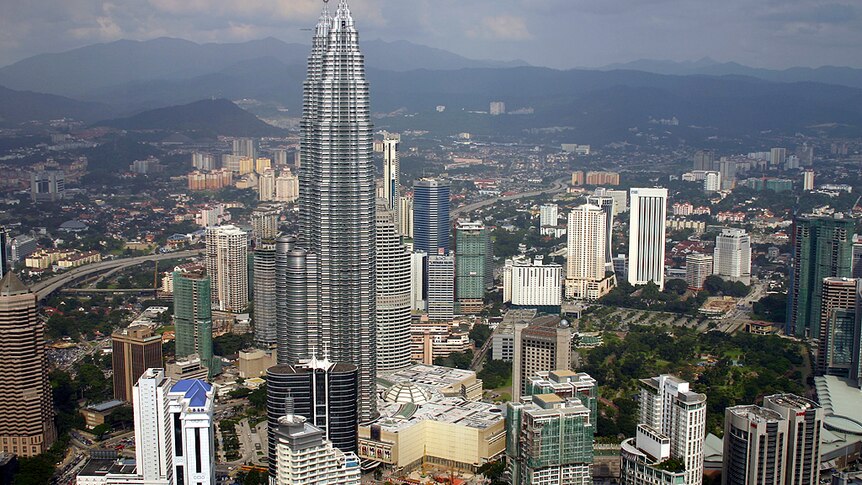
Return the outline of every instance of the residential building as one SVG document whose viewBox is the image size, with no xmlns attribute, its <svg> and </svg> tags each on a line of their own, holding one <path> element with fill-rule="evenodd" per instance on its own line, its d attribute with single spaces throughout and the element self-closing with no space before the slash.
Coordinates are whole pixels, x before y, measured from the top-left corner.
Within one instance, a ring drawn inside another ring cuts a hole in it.
<svg viewBox="0 0 862 485">
<path fill-rule="evenodd" d="M 280 418 L 284 416 L 290 398 L 292 398 L 293 414 L 306 418 L 309 423 L 323 430 L 327 440 L 331 441 L 335 447 L 345 452 L 357 452 L 358 398 L 358 385 L 359 377 L 356 365 L 329 362 L 325 357 L 322 361 L 314 358 L 306 362 L 296 365 L 277 365 L 267 369 L 267 417 L 269 429 L 276 429 Z M 268 449 L 270 478 L 277 475 L 277 440 L 274 433 L 269 436 Z"/>
<path fill-rule="evenodd" d="M 836 278 L 830 277 L 823 280 L 818 348 L 816 354 L 816 372 L 821 375 L 832 375 L 849 378 L 854 364 L 859 362 L 858 350 L 860 346 L 859 337 L 862 333 L 860 326 L 861 320 L 857 316 L 857 305 L 862 303 L 859 299 L 860 295 L 859 280 L 850 278 Z"/>
<path fill-rule="evenodd" d="M 258 179 L 258 195 L 260 201 L 273 201 L 276 197 L 276 174 L 274 170 L 271 169 L 267 169 L 260 173 L 260 177 Z"/>
<path fill-rule="evenodd" d="M 614 219 L 616 211 L 616 202 L 613 197 L 607 196 L 598 196 L 594 195 L 587 198 L 587 203 L 601 208 L 605 216 L 606 235 L 604 239 L 605 241 L 605 272 L 611 271 L 615 273 L 612 260 L 613 256 L 612 244 Z"/>
<path fill-rule="evenodd" d="M 276 446 L 275 452 L 276 458 L 274 480 L 277 485 L 302 485 L 306 484 L 327 485 L 361 485 L 361 474 L 360 461 L 354 452 L 344 452 L 333 446 L 332 442 L 325 438 L 325 433 L 319 428 L 308 422 L 307 418 L 293 414 L 288 409 L 288 414 L 279 418 L 272 432 Z"/>
<path fill-rule="evenodd" d="M 440 254 L 428 256 L 427 261 L 427 313 L 430 320 L 450 321 L 454 318 L 455 282 L 455 256 L 445 254 L 441 249 Z"/>
<path fill-rule="evenodd" d="M 299 197 L 299 178 L 288 169 L 284 169 L 275 180 L 275 201 L 280 202 L 292 203 L 297 201 Z"/>
<path fill-rule="evenodd" d="M 713 151 L 709 150 L 699 150 L 694 154 L 693 161 L 693 170 L 712 170 L 715 156 Z"/>
<path fill-rule="evenodd" d="M 195 152 L 192 155 L 192 167 L 198 170 L 205 171 L 209 171 L 214 170 L 218 168 L 217 164 L 216 159 L 213 155 L 205 153 Z"/>
<path fill-rule="evenodd" d="M 722 472 L 722 485 L 784 484 L 786 470 L 788 423 L 778 412 L 755 405 L 744 405 L 725 408 L 724 447 L 724 460 Z"/>
<path fill-rule="evenodd" d="M 506 113 L 506 106 L 505 102 L 501 101 L 491 101 L 489 111 L 492 116 L 502 115 Z"/>
<path fill-rule="evenodd" d="M 448 182 L 436 179 L 421 179 L 414 183 L 413 211 L 414 233 L 414 250 L 423 251 L 431 255 L 437 254 L 439 249 L 449 252 L 450 223 L 449 219 L 450 201 L 450 186 Z"/>
<path fill-rule="evenodd" d="M 33 457 L 47 451 L 57 438 L 54 422 L 54 406 L 51 388 L 49 384 L 44 332 L 46 324 L 37 316 L 37 299 L 35 294 L 28 289 L 14 273 L 9 271 L 0 280 L 0 367 L 3 377 L 0 383 L 0 451 L 23 457 Z"/>
<path fill-rule="evenodd" d="M 531 378 L 536 376 L 538 372 L 547 372 L 560 369 L 569 369 L 571 361 L 571 351 L 572 327 L 558 316 L 549 315 L 536 318 L 527 325 L 515 325 L 512 382 L 512 394 L 514 403 L 520 401 L 521 396 L 526 393 Z"/>
<path fill-rule="evenodd" d="M 751 279 L 751 248 L 750 237 L 744 229 L 723 229 L 720 235 L 716 237 L 715 248 L 713 254 L 713 273 L 728 281 L 739 281 L 749 286 Z"/>
<path fill-rule="evenodd" d="M 703 290 L 703 285 L 707 277 L 713 274 L 713 256 L 697 253 L 691 253 L 686 256 L 686 268 L 685 279 L 689 289 L 697 291 Z"/>
<path fill-rule="evenodd" d="M 721 182 L 722 180 L 721 173 L 717 171 L 707 171 L 704 175 L 703 185 L 703 189 L 707 194 L 717 192 L 721 190 Z"/>
<path fill-rule="evenodd" d="M 487 228 L 481 222 L 467 222 L 459 221 L 455 227 L 455 265 L 456 277 L 455 284 L 458 314 L 477 314 L 481 312 L 484 306 L 484 299 L 486 284 L 490 272 L 493 268 L 488 267 L 488 253 L 491 243 Z"/>
<path fill-rule="evenodd" d="M 212 307 L 210 297 L 210 291 L 211 281 L 209 276 L 205 276 L 198 273 L 183 273 L 176 271 L 173 275 L 173 287 L 176 358 L 180 358 L 197 355 L 208 369 L 210 378 L 220 371 L 219 361 L 213 355 L 212 341 L 213 337 L 212 316 Z"/>
<path fill-rule="evenodd" d="M 810 191 L 814 190 L 815 184 L 815 173 L 813 169 L 808 169 L 803 171 L 803 191 Z"/>
<path fill-rule="evenodd" d="M 807 398 L 790 394 L 777 394 L 764 397 L 764 407 L 775 411 L 788 421 L 788 431 L 785 485 L 794 485 L 817 484 L 820 479 L 821 453 L 821 437 L 824 421 L 824 410 L 822 406 Z"/>
<path fill-rule="evenodd" d="M 240 312 L 248 306 L 248 235 L 244 230 L 232 225 L 206 228 L 206 269 L 212 283 L 212 298 L 220 310 Z"/>
<path fill-rule="evenodd" d="M 616 186 L 620 184 L 620 175 L 618 172 L 600 171 L 590 171 L 586 173 L 585 182 L 586 185 L 612 186 Z"/>
<path fill-rule="evenodd" d="M 689 383 L 671 375 L 660 376 L 641 380 L 640 395 L 639 423 L 636 437 L 623 441 L 621 451 L 621 474 L 620 481 L 621 485 L 644 484 L 664 484 L 701 485 L 703 477 L 704 446 L 706 415 L 706 395 L 690 391 Z"/>
<path fill-rule="evenodd" d="M 769 165 L 774 168 L 779 167 L 783 167 L 785 164 L 787 153 L 786 148 L 772 148 L 770 151 L 770 161 Z"/>
<path fill-rule="evenodd" d="M 279 226 L 278 224 L 280 212 L 276 207 L 261 206 L 254 209 L 251 215 L 252 235 L 254 241 L 257 246 L 262 240 L 273 240 L 279 235 Z"/>
<path fill-rule="evenodd" d="M 539 227 L 541 235 L 554 235 L 558 225 L 559 217 L 559 206 L 556 204 L 543 204 L 540 208 L 540 222 Z"/>
<path fill-rule="evenodd" d="M 237 138 L 232 141 L 232 153 L 236 156 L 249 158 L 255 161 L 258 157 L 259 149 L 259 142 L 257 139 L 249 138 Z"/>
<path fill-rule="evenodd" d="M 568 217 L 567 267 L 565 287 L 566 298 L 595 300 L 606 294 L 611 285 L 599 283 L 606 279 L 607 215 L 600 207 L 588 204 L 573 208 Z"/>
<path fill-rule="evenodd" d="M 253 253 L 254 320 L 254 331 L 255 343 L 262 348 L 268 348 L 277 344 L 277 328 L 276 243 L 273 239 L 264 239 L 258 244 Z"/>
<path fill-rule="evenodd" d="M 154 368 L 161 368 L 163 364 L 161 335 L 155 334 L 152 328 L 143 325 L 129 327 L 118 330 L 111 335 L 112 343 L 112 354 L 113 394 L 115 399 L 127 402 L 132 402 L 132 390 L 134 385 L 147 369 Z"/>
<path fill-rule="evenodd" d="M 414 236 L 414 221 L 413 196 L 401 196 L 399 199 L 399 233 L 404 237 L 412 239 Z"/>
<path fill-rule="evenodd" d="M 794 221 L 791 240 L 792 260 L 788 298 L 787 322 L 785 333 L 792 336 L 812 338 L 819 338 L 823 279 L 830 277 L 850 277 L 852 268 L 852 239 L 855 227 L 855 221 L 837 212 L 833 217 L 803 216 Z"/>
<path fill-rule="evenodd" d="M 316 291 L 307 295 L 307 303 L 316 307 L 316 321 L 320 323 L 316 341 L 309 342 L 319 349 L 328 348 L 334 361 L 354 363 L 359 369 L 359 419 L 365 422 L 375 417 L 376 334 L 375 313 L 375 174 L 372 148 L 373 138 L 368 83 L 365 76 L 364 58 L 359 47 L 359 34 L 346 2 L 341 2 L 332 16 L 326 6 L 315 29 L 304 88 L 302 118 L 300 122 L 300 150 L 301 154 L 298 246 L 316 258 Z"/>
<path fill-rule="evenodd" d="M 377 283 L 376 287 L 377 365 L 378 371 L 391 370 L 407 367 L 410 363 L 411 287 L 411 256 L 401 241 L 394 218 L 393 212 L 387 209 L 384 200 L 379 200 L 376 217 L 376 255 Z"/>
<path fill-rule="evenodd" d="M 629 231 L 628 280 L 631 285 L 644 285 L 651 281 L 657 285 L 661 291 L 664 287 L 664 270 L 666 227 L 667 189 L 645 188 L 632 188 Z"/>
<path fill-rule="evenodd" d="M 537 256 L 532 260 L 526 257 L 522 256 L 506 260 L 503 272 L 503 303 L 510 303 L 511 308 L 535 308 L 541 311 L 551 313 L 559 313 L 562 299 L 562 265 L 551 263 L 546 265 L 542 256 Z"/>
</svg>

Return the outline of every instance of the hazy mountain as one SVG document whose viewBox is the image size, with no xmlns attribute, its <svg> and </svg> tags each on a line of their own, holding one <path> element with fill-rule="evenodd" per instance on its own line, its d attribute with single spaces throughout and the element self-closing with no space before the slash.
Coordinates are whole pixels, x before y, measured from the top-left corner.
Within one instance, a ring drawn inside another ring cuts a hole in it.
<svg viewBox="0 0 862 485">
<path fill-rule="evenodd" d="M 612 64 L 599 69 L 604 70 L 635 70 L 655 73 L 676 75 L 747 76 L 777 82 L 815 82 L 848 86 L 862 88 L 862 69 L 846 67 L 826 66 L 817 68 L 795 67 L 783 70 L 773 70 L 749 67 L 735 62 L 720 63 L 708 58 L 704 58 L 697 61 L 678 62 L 665 60 L 653 60 L 645 59 L 619 64 Z"/>
<path fill-rule="evenodd" d="M 240 108 L 230 101 L 222 99 L 204 100 L 184 105 L 167 107 L 143 112 L 130 117 L 99 122 L 96 126 L 105 126 L 134 131 L 143 131 L 152 130 L 184 133 L 191 136 L 204 137 L 212 137 L 220 135 L 261 137 L 284 135 L 284 130 L 272 126 L 262 121 L 252 114 Z"/>
<path fill-rule="evenodd" d="M 33 120 L 47 120 L 67 117 L 87 121 L 91 121 L 110 115 L 111 111 L 109 107 L 100 104 L 83 102 L 59 96 L 28 91 L 17 91 L 0 86 L 0 122 L 16 124 Z"/>
<path fill-rule="evenodd" d="M 147 41 L 124 40 L 88 46 L 61 53 L 36 55 L 0 69 L 0 85 L 15 89 L 25 89 L 74 97 L 93 97 L 89 94 L 103 89 L 150 81 L 179 81 L 219 72 L 244 61 L 270 57 L 286 65 L 305 65 L 310 47 L 302 44 L 291 44 L 272 38 L 232 44 L 199 44 L 185 40 L 172 38 L 159 38 Z M 526 64 L 522 62 L 507 63 L 471 60 L 446 51 L 401 41 L 393 42 L 373 40 L 363 42 L 363 49 L 368 67 L 400 71 L 423 68 L 434 69 L 459 69 L 467 67 L 507 67 Z M 249 77 L 258 77 L 258 73 L 251 71 L 244 73 Z"/>
</svg>

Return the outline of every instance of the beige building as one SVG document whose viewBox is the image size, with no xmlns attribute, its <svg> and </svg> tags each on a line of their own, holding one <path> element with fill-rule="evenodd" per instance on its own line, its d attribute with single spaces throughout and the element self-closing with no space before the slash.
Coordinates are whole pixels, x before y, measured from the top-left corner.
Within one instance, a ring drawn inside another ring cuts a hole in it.
<svg viewBox="0 0 862 485">
<path fill-rule="evenodd" d="M 268 368 L 272 366 L 276 365 L 275 358 L 272 352 L 266 352 L 262 350 L 253 350 L 249 351 L 240 351 L 238 358 L 239 376 L 244 379 L 259 377 L 265 375 Z"/>
<path fill-rule="evenodd" d="M 52 395 L 47 378 L 44 332 L 45 325 L 37 316 L 37 299 L 13 272 L 8 272 L 0 281 L 0 370 L 0 425 L 0 451 L 16 454 L 20 457 L 33 457 L 48 450 L 57 437 L 54 422 Z"/>
<path fill-rule="evenodd" d="M 526 391 L 526 387 L 530 381 L 537 373 L 570 368 L 572 329 L 557 316 L 543 316 L 533 320 L 528 326 L 522 324 L 516 325 L 514 337 L 513 376 L 513 402 L 519 402 L 521 397 Z"/>
</svg>

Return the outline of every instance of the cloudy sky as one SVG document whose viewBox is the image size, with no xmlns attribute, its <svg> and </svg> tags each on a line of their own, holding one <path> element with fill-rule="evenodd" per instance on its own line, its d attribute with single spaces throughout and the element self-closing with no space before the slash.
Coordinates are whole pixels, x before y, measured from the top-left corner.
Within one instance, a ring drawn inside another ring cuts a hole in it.
<svg viewBox="0 0 862 485">
<path fill-rule="evenodd" d="M 349 0 L 364 39 L 405 40 L 445 49 L 470 57 L 488 59 L 522 59 L 534 64 L 559 68 L 590 67 L 645 58 L 680 60 L 695 60 L 707 56 L 720 61 L 735 61 L 758 67 L 780 68 L 795 66 L 846 65 L 862 68 L 862 0 Z M 301 29 L 313 26 L 323 0 L 0 0 L 0 66 L 42 52 L 57 52 L 94 43 L 125 39 L 148 39 L 167 36 L 202 42 L 235 42 L 272 36 L 291 42 L 307 42 L 310 33 Z"/>
</svg>

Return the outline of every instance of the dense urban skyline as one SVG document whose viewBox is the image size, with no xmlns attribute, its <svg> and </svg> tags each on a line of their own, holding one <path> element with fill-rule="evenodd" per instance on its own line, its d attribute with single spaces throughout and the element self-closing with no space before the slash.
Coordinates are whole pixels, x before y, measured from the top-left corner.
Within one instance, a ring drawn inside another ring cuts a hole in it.
<svg viewBox="0 0 862 485">
<path fill-rule="evenodd" d="M 862 6 L 851 0 L 822 1 L 806 0 L 759 2 L 740 0 L 725 2 L 666 0 L 647 2 L 631 0 L 592 2 L 585 0 L 478 0 L 466 4 L 452 0 L 356 0 L 351 8 L 363 12 L 364 39 L 403 40 L 448 50 L 470 58 L 504 60 L 522 59 L 531 64 L 556 68 L 593 67 L 645 58 L 693 61 L 706 57 L 764 68 L 833 65 L 862 67 L 857 48 L 862 39 Z M 151 0 L 144 2 L 121 0 L 105 3 L 92 0 L 43 0 L 31 2 L 9 2 L 0 21 L 0 66 L 31 56 L 122 39 L 146 40 L 161 37 L 177 37 L 199 42 L 238 42 L 271 36 L 290 42 L 309 43 L 306 29 L 318 16 L 321 0 L 295 0 L 236 2 L 217 0 Z"/>
</svg>

